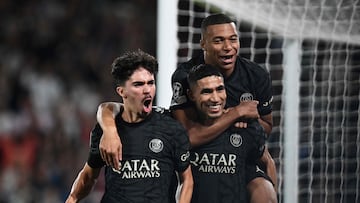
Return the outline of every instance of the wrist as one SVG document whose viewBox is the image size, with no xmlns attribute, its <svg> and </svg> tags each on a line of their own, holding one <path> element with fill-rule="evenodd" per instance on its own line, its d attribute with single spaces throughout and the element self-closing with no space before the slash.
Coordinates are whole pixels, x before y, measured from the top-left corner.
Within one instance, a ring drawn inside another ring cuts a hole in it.
<svg viewBox="0 0 360 203">
<path fill-rule="evenodd" d="M 230 112 L 231 114 L 231 116 L 233 119 L 235 121 L 240 118 L 244 116 L 242 109 L 238 106 L 234 107 L 233 107 Z"/>
<path fill-rule="evenodd" d="M 117 128 L 114 126 L 107 126 L 104 128 L 103 129 L 104 134 L 113 134 L 113 135 L 117 134 Z"/>
</svg>

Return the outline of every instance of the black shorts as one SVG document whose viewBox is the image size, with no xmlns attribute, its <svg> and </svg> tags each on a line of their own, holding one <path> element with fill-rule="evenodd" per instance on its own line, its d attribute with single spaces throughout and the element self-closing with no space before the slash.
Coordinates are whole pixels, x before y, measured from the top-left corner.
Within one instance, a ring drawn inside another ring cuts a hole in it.
<svg viewBox="0 0 360 203">
<path fill-rule="evenodd" d="M 257 164 L 253 163 L 248 163 L 247 161 L 246 165 L 245 174 L 246 185 L 254 179 L 260 177 L 262 177 L 269 181 L 274 185 L 274 184 L 269 176 L 261 169 L 260 168 Z"/>
</svg>

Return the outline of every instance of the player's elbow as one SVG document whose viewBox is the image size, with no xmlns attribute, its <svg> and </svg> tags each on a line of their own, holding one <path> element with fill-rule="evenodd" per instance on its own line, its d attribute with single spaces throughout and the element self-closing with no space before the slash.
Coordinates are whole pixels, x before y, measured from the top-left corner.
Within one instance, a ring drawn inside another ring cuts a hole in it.
<svg viewBox="0 0 360 203">
<path fill-rule="evenodd" d="M 262 156 L 261 156 L 260 160 L 263 164 L 267 166 L 271 166 L 275 165 L 275 161 L 274 160 L 271 156 L 267 148 L 265 146 L 265 149 Z"/>
</svg>

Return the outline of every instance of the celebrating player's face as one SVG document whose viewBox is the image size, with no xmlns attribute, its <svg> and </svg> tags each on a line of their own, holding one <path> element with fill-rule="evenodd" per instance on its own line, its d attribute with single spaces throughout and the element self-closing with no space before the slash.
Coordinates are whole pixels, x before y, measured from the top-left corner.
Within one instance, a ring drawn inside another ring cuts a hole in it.
<svg viewBox="0 0 360 203">
<path fill-rule="evenodd" d="M 192 90 L 191 97 L 193 101 L 194 101 L 199 112 L 203 114 L 207 119 L 214 119 L 220 117 L 222 114 L 224 109 L 226 98 L 226 93 L 223 78 L 218 76 L 209 76 L 201 79 L 197 81 L 197 86 L 196 84 Z"/>
<path fill-rule="evenodd" d="M 118 91 L 121 97 L 122 96 L 124 104 L 128 107 L 129 110 L 140 115 L 147 115 L 151 110 L 156 88 L 155 87 L 155 82 L 154 75 L 145 69 L 144 68 L 140 68 L 136 70 L 126 82 L 124 87 L 119 87 Z"/>
<path fill-rule="evenodd" d="M 203 35 L 203 37 L 201 41 L 201 45 L 204 51 L 205 58 L 205 62 L 214 66 L 220 68 L 222 73 L 227 76 L 231 73 L 235 65 L 236 59 L 240 45 L 238 36 L 235 25 L 234 23 L 227 23 L 225 24 L 221 24 L 211 25 L 207 27 L 206 31 Z"/>
</svg>

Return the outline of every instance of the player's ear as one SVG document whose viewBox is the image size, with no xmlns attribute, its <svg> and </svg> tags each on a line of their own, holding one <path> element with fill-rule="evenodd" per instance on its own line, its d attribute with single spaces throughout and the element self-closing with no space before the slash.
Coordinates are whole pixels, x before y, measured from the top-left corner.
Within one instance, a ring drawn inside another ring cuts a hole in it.
<svg viewBox="0 0 360 203">
<path fill-rule="evenodd" d="M 201 39 L 200 41 L 200 45 L 202 50 L 205 51 L 205 44 L 204 39 Z"/>
<path fill-rule="evenodd" d="M 117 88 L 116 86 L 116 91 L 120 97 L 121 96 L 123 98 L 124 98 L 128 97 L 126 95 L 126 91 L 124 87 L 120 86 L 118 86 Z"/>
<path fill-rule="evenodd" d="M 195 101 L 195 99 L 193 95 L 193 93 L 190 88 L 189 90 L 188 88 L 187 93 L 188 97 L 191 101 Z"/>
</svg>

